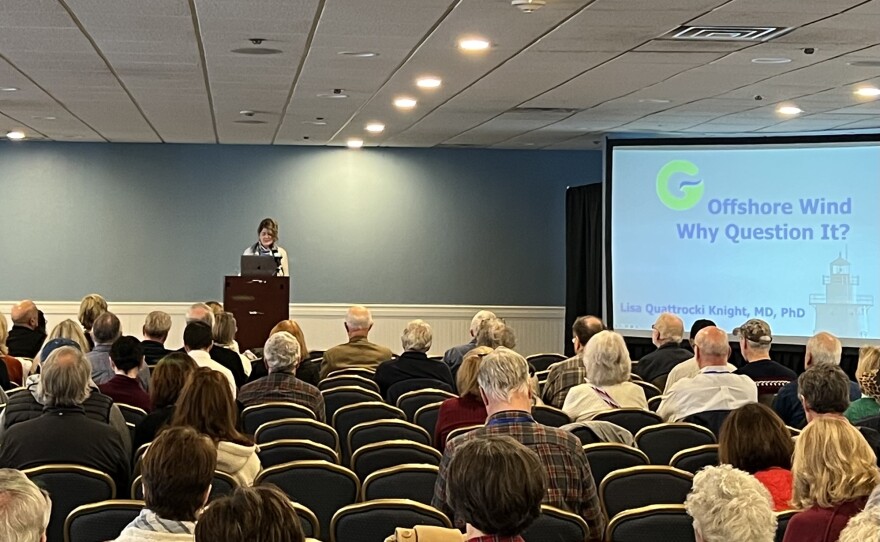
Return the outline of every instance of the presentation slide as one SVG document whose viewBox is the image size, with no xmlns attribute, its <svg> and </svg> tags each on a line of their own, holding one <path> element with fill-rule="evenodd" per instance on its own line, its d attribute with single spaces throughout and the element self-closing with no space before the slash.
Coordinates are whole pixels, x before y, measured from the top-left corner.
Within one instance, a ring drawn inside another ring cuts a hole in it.
<svg viewBox="0 0 880 542">
<path fill-rule="evenodd" d="M 808 337 L 819 331 L 829 331 L 853 345 L 880 338 L 880 322 L 876 305 L 880 290 L 880 143 L 713 145 L 669 145 L 665 142 L 649 146 L 611 145 L 610 185 L 606 184 L 606 210 L 611 212 L 605 239 L 610 235 L 609 310 L 614 328 L 625 335 L 644 336 L 662 311 L 681 315 L 687 330 L 696 319 L 710 319 L 729 332 L 749 318 L 761 318 L 770 323 L 775 339 Z"/>
</svg>

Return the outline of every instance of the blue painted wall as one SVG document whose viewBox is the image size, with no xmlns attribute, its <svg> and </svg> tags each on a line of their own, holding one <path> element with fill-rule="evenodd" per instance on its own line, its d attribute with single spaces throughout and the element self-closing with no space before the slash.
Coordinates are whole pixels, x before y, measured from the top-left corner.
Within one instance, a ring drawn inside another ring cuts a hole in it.
<svg viewBox="0 0 880 542">
<path fill-rule="evenodd" d="M 268 215 L 280 222 L 280 242 L 291 257 L 292 299 L 297 302 L 564 305 L 564 188 L 601 180 L 601 153 L 597 151 L 566 152 L 451 149 L 344 149 L 293 147 L 57 143 L 0 143 L 0 219 L 4 233 L 0 238 L 0 299 L 76 300 L 95 290 L 113 301 L 185 301 L 222 297 L 222 276 L 237 273 L 241 251 L 255 241 L 257 224 Z"/>
</svg>

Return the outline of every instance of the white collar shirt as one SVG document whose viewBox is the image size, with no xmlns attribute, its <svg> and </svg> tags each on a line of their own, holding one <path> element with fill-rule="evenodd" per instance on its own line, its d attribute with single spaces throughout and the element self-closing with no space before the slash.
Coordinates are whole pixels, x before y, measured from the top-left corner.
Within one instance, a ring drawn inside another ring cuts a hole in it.
<svg viewBox="0 0 880 542">
<path fill-rule="evenodd" d="M 658 415 L 666 421 L 679 421 L 693 414 L 716 410 L 733 410 L 746 404 L 758 401 L 757 387 L 752 379 L 744 375 L 733 374 L 727 367 L 721 366 L 703 367 L 696 376 L 680 380 L 668 389 L 657 411 Z"/>
<path fill-rule="evenodd" d="M 209 352 L 202 350 L 192 350 L 187 353 L 196 363 L 200 367 L 206 367 L 221 373 L 226 377 L 229 382 L 234 400 L 237 396 L 237 390 L 234 377 L 230 370 L 220 364 L 211 358 Z"/>
</svg>

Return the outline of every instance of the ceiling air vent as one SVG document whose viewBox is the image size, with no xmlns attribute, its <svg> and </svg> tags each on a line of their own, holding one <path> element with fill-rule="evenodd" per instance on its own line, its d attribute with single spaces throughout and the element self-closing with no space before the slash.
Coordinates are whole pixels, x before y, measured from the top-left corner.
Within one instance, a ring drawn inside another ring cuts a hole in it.
<svg viewBox="0 0 880 542">
<path fill-rule="evenodd" d="M 787 27 L 761 26 L 681 26 L 664 35 L 662 39 L 679 40 L 722 41 L 753 42 L 765 42 L 790 32 L 793 28 Z"/>
<path fill-rule="evenodd" d="M 534 114 L 555 115 L 571 115 L 580 111 L 579 109 L 571 108 L 536 107 L 519 107 L 510 110 L 506 113 Z"/>
</svg>

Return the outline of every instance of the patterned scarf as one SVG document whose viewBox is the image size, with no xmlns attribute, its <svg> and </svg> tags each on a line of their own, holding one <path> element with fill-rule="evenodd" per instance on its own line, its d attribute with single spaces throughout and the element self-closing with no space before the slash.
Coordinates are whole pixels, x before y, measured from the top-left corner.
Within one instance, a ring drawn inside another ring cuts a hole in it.
<svg viewBox="0 0 880 542">
<path fill-rule="evenodd" d="M 139 530 L 162 533 L 183 534 L 190 534 L 194 535 L 195 529 L 195 522 L 172 520 L 164 519 L 159 517 L 152 511 L 145 508 L 133 522 L 129 526 Z"/>
</svg>

